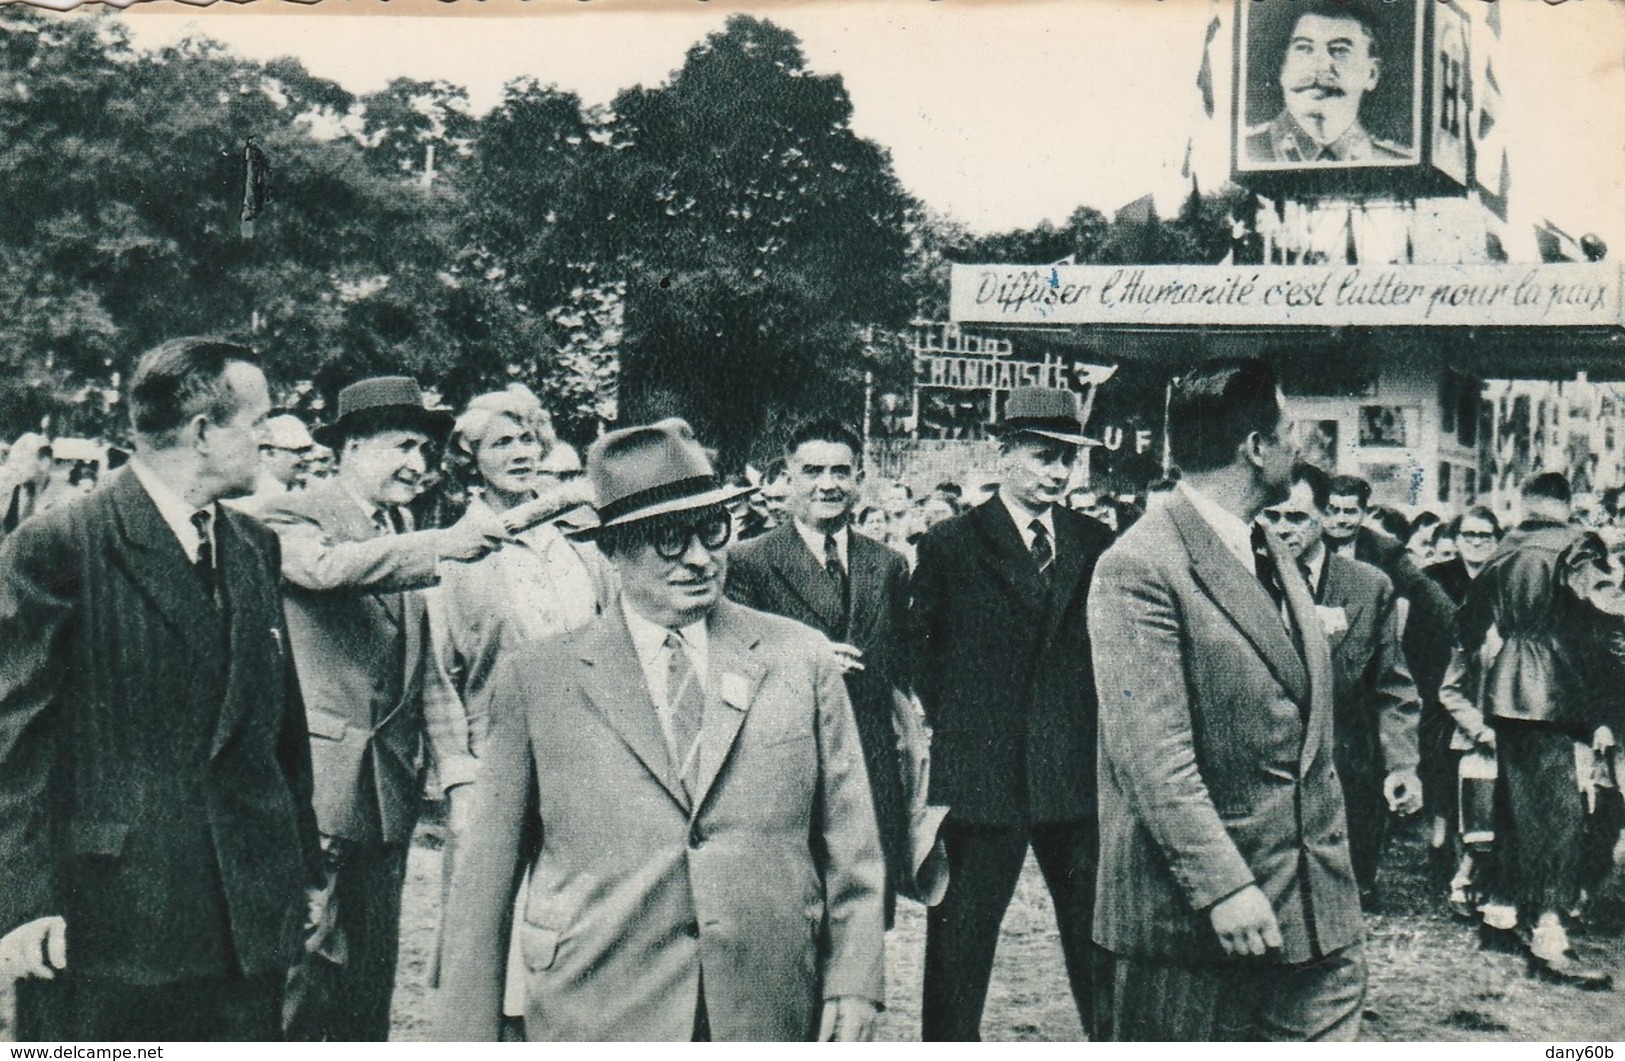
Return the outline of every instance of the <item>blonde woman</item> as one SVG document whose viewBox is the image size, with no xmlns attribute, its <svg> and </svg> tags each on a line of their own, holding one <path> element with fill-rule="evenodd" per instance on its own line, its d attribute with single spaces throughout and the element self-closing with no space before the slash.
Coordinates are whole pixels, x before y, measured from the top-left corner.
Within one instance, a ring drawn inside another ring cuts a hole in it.
<svg viewBox="0 0 1625 1061">
<path fill-rule="evenodd" d="M 502 548 L 476 564 L 443 564 L 440 585 L 431 592 L 429 607 L 433 656 L 457 698 L 440 713 L 455 731 L 446 743 L 462 753 L 439 764 L 438 783 L 450 802 L 448 839 L 444 850 L 445 882 L 450 881 L 459 836 L 463 833 L 489 722 L 485 688 L 501 655 L 518 645 L 566 633 L 594 619 L 613 598 L 613 573 L 594 545 L 571 541 L 552 519 L 593 500 L 585 480 L 561 482 L 541 475 L 549 448 L 559 444 L 541 402 L 526 388 L 517 385 L 473 398 L 455 423 L 446 454 L 453 486 L 467 490 L 470 519 L 491 512 L 506 523 L 512 535 Z"/>
</svg>

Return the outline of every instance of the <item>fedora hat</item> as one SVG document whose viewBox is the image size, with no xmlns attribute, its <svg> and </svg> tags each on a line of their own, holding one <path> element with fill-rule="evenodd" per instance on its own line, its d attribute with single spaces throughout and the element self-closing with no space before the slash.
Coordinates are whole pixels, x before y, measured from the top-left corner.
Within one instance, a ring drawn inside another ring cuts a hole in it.
<svg viewBox="0 0 1625 1061">
<path fill-rule="evenodd" d="M 448 433 L 454 419 L 449 412 L 425 408 L 421 391 L 415 379 L 403 376 L 385 376 L 360 380 L 343 388 L 338 395 L 338 414 L 334 422 L 317 432 L 317 440 L 338 450 L 345 440 L 356 435 L 387 428 L 408 428 L 422 431 L 437 439 Z"/>
<path fill-rule="evenodd" d="M 686 420 L 670 418 L 656 423 L 609 432 L 597 439 L 588 451 L 586 465 L 588 478 L 596 493 L 599 525 L 576 531 L 576 537 L 591 538 L 606 529 L 662 515 L 721 504 L 752 493 L 754 488 L 724 487 Z"/>
<path fill-rule="evenodd" d="M 1021 387 L 1013 390 L 1006 401 L 1003 420 L 989 429 L 995 434 L 1002 436 L 1029 434 L 1077 446 L 1099 446 L 1101 442 L 1085 437 L 1082 433 L 1084 425 L 1080 414 L 1077 396 L 1067 389 L 1037 387 Z"/>
</svg>

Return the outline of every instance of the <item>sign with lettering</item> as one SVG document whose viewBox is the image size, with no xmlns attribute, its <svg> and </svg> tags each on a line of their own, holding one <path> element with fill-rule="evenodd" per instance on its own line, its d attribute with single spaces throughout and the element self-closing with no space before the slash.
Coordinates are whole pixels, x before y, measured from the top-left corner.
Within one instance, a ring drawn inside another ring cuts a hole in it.
<svg viewBox="0 0 1625 1061">
<path fill-rule="evenodd" d="M 957 323 L 1054 325 L 1197 326 L 1625 326 L 1621 265 L 1606 262 L 1530 265 L 1100 266 L 954 265 L 951 276 L 950 318 Z"/>
</svg>

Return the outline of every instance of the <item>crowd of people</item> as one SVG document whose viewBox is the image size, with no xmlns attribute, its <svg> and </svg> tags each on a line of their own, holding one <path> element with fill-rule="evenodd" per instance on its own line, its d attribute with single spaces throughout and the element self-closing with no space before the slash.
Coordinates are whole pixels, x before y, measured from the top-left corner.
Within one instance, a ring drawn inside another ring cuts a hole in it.
<svg viewBox="0 0 1625 1061">
<path fill-rule="evenodd" d="M 16 981 L 21 1038 L 387 1040 L 408 852 L 424 796 L 448 804 L 431 1026 L 441 1039 L 865 1040 L 884 1001 L 885 947 L 899 897 L 927 906 L 920 1034 L 928 1040 L 978 1039 L 1002 922 L 1029 850 L 1043 871 L 1080 1023 L 1094 1040 L 1345 1039 L 1358 1035 L 1366 983 L 1365 916 L 1382 908 L 1385 852 L 1396 821 L 1422 816 L 1448 908 L 1477 925 L 1480 946 L 1525 955 L 1532 976 L 1588 990 L 1612 984 L 1569 945 L 1612 861 L 1625 809 L 1613 770 L 1625 621 L 1612 529 L 1578 522 L 1562 475 L 1532 475 L 1511 528 L 1489 510 L 1391 520 L 1364 481 L 1297 461 L 1279 387 L 1267 362 L 1236 358 L 1197 365 L 1170 390 L 1167 446 L 1177 470 L 1131 497 L 1073 488 L 1086 439 L 1075 394 L 1021 387 L 1005 403 L 994 463 L 918 494 L 902 481 L 866 481 L 861 440 L 837 420 L 811 420 L 782 439 L 782 462 L 729 480 L 682 419 L 608 430 L 583 455 L 558 438 L 537 395 L 516 385 L 437 411 L 409 377 L 360 379 L 339 393 L 334 421 L 316 430 L 272 405 L 253 351 L 212 339 L 178 339 L 143 355 L 128 384 L 133 454 L 93 489 L 64 495 L 53 441 L 29 434 L 10 447 L 0 557 L 0 973 Z"/>
</svg>

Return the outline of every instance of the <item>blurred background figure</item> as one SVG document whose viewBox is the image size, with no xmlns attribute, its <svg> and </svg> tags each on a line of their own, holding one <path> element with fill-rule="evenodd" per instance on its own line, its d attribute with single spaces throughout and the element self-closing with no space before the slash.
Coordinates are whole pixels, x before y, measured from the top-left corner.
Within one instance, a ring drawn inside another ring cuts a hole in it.
<svg viewBox="0 0 1625 1061">
<path fill-rule="evenodd" d="M 302 471 L 315 442 L 304 422 L 294 414 L 280 414 L 266 421 L 264 440 L 260 446 L 260 475 L 255 493 L 284 493 L 300 487 Z"/>
<path fill-rule="evenodd" d="M 1439 584 L 1451 601 L 1458 605 L 1465 599 L 1467 589 L 1493 555 L 1501 537 L 1501 526 L 1495 514 L 1485 506 L 1473 506 L 1451 523 L 1454 555 L 1429 566 L 1424 571 Z"/>
<path fill-rule="evenodd" d="M 1403 536 L 1395 535 L 1404 541 L 1414 563 L 1419 567 L 1425 567 L 1435 562 L 1434 545 L 1435 533 L 1441 522 L 1440 516 L 1424 509 L 1407 522 Z"/>
<path fill-rule="evenodd" d="M 918 532 L 922 534 L 938 524 L 959 514 L 961 510 L 957 501 L 949 495 L 935 493 L 922 500 L 918 507 Z"/>
<path fill-rule="evenodd" d="M 259 447 L 259 468 L 253 495 L 231 503 L 242 511 L 257 515 L 268 505 L 290 492 L 302 488 L 307 457 L 315 442 L 304 422 L 294 414 L 281 414 L 267 419 Z"/>
<path fill-rule="evenodd" d="M 300 481 L 301 486 L 306 488 L 332 477 L 337 473 L 337 458 L 333 449 L 318 442 L 308 450 L 301 466 Z"/>
<path fill-rule="evenodd" d="M 6 463 L 0 470 L 0 533 L 9 533 L 38 510 L 51 474 L 53 449 L 50 441 L 39 433 L 26 433 L 18 437 L 10 449 Z"/>
<path fill-rule="evenodd" d="M 963 511 L 964 507 L 964 492 L 958 483 L 950 480 L 938 483 L 933 489 L 932 497 L 946 501 L 953 506 L 956 512 Z"/>
<path fill-rule="evenodd" d="M 967 476 L 962 500 L 964 508 L 969 509 L 986 502 L 998 491 L 999 477 L 996 472 L 974 471 Z"/>
<path fill-rule="evenodd" d="M 766 529 L 770 530 L 785 523 L 789 516 L 787 504 L 790 488 L 787 470 L 781 458 L 772 463 L 765 474 L 760 494 L 762 509 L 767 519 Z"/>
<path fill-rule="evenodd" d="M 884 509 L 875 505 L 868 505 L 859 509 L 855 518 L 855 529 L 873 540 L 884 543 L 889 540 L 889 520 Z"/>
</svg>

